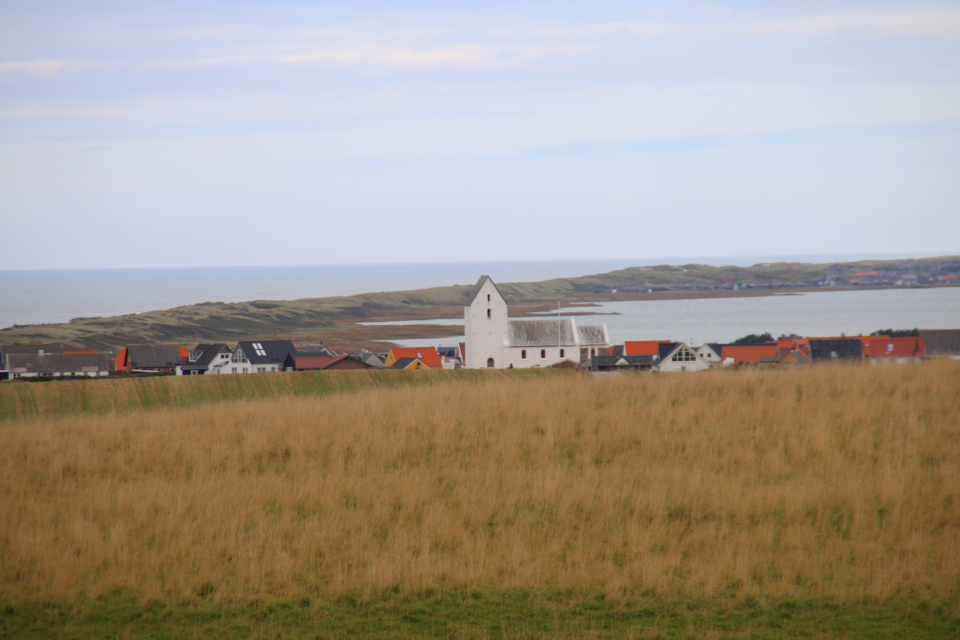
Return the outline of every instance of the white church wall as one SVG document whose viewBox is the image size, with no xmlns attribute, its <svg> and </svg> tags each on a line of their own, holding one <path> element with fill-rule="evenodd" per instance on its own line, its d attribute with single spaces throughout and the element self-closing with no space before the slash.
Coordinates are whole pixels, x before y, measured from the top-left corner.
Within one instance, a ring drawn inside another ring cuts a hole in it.
<svg viewBox="0 0 960 640">
<path fill-rule="evenodd" d="M 493 368 L 504 368 L 503 359 L 504 344 L 507 337 L 507 304 L 490 279 L 486 279 L 479 293 L 469 307 L 465 307 L 465 327 L 466 367 L 471 368 L 486 368 L 490 359 L 493 359 Z"/>
</svg>

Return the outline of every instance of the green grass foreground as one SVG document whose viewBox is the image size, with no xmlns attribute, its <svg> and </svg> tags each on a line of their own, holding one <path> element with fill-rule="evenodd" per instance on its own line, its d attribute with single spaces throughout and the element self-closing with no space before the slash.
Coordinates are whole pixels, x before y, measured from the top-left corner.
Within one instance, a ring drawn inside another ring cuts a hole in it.
<svg viewBox="0 0 960 640">
<path fill-rule="evenodd" d="M 333 601 L 298 600 L 267 603 L 258 601 L 233 606 L 208 603 L 202 598 L 175 604 L 157 601 L 140 604 L 136 599 L 115 594 L 92 602 L 74 603 L 59 602 L 0 604 L 0 638 L 300 638 L 747 638 L 955 638 L 960 636 L 960 609 L 955 601 L 948 603 L 909 599 L 885 601 L 788 600 L 766 603 L 746 598 L 695 599 L 642 597 L 635 600 L 611 601 L 598 594 L 475 589 L 471 590 L 430 590 L 417 594 L 386 593 L 367 599 L 345 596 Z"/>
<path fill-rule="evenodd" d="M 344 371 L 309 371 L 239 375 L 169 376 L 130 378 L 61 380 L 45 382 L 5 382 L 0 385 L 0 421 L 43 416 L 99 415 L 166 408 L 176 409 L 227 401 L 304 396 L 318 396 L 369 389 L 426 386 L 445 383 L 490 380 L 496 378 L 527 379 L 551 375 L 564 375 L 564 369 L 458 370 L 391 371 L 387 370 Z"/>
</svg>

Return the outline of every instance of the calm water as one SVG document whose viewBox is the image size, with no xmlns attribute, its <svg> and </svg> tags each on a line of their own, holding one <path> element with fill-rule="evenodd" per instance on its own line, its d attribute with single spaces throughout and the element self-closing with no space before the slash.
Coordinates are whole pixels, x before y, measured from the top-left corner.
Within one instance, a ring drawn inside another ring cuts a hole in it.
<svg viewBox="0 0 960 640">
<path fill-rule="evenodd" d="M 728 342 L 748 334 L 770 332 L 775 336 L 788 333 L 810 336 L 854 335 L 889 328 L 924 328 L 929 329 L 960 328 L 960 287 L 934 289 L 821 292 L 753 298 L 734 298 L 604 303 L 599 307 L 561 308 L 560 313 L 584 311 L 617 314 L 577 317 L 579 324 L 606 324 L 612 341 L 666 339 L 691 342 L 697 345 L 707 342 Z M 405 346 L 452 345 L 463 336 L 452 336 L 447 339 L 399 341 Z M 435 324 L 462 324 L 462 320 L 446 320 Z"/>
<path fill-rule="evenodd" d="M 475 283 L 481 274 L 487 274 L 498 282 L 525 282 L 606 272 L 631 266 L 698 262 L 717 266 L 730 264 L 743 266 L 773 261 L 832 262 L 878 257 L 849 254 L 845 255 L 788 256 L 756 256 L 690 259 L 642 258 L 578 261 L 414 264 L 398 265 L 331 265 L 264 267 L 12 271 L 0 271 L 0 328 L 12 325 L 66 322 L 77 317 L 102 317 L 164 309 L 205 302 L 236 302 L 254 300 L 286 300 Z M 888 255 L 879 257 L 904 258 L 908 255 Z"/>
</svg>

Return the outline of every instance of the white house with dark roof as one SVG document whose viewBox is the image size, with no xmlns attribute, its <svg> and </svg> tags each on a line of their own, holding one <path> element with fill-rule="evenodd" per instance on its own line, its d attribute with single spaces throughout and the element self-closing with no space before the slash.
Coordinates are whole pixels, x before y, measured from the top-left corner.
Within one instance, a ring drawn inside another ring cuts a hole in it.
<svg viewBox="0 0 960 640">
<path fill-rule="evenodd" d="M 465 366 L 469 368 L 526 368 L 550 366 L 564 361 L 589 362 L 590 357 L 601 352 L 606 353 L 609 347 L 609 337 L 605 324 L 579 326 L 574 318 L 566 317 L 509 319 L 507 303 L 490 277 L 482 276 L 470 294 L 464 309 L 465 329 Z"/>
<path fill-rule="evenodd" d="M 261 341 L 240 341 L 232 353 L 229 364 L 223 367 L 220 372 L 232 374 L 277 372 L 294 368 L 294 361 L 297 351 L 293 344 L 290 340 L 263 340 Z"/>
<path fill-rule="evenodd" d="M 710 368 L 710 363 L 692 347 L 682 342 L 675 343 L 662 343 L 658 345 L 658 357 L 655 363 L 655 370 L 663 372 L 673 372 L 702 371 Z"/>
</svg>

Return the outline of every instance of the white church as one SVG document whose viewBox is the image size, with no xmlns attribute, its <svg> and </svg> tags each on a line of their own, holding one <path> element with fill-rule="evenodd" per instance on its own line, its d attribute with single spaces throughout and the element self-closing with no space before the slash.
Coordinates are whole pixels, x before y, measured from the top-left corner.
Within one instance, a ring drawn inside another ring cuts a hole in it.
<svg viewBox="0 0 960 640">
<path fill-rule="evenodd" d="M 574 318 L 556 317 L 509 319 L 507 304 L 490 276 L 483 275 L 479 280 L 470 295 L 464 309 L 465 329 L 465 342 L 464 365 L 468 368 L 521 368 L 546 367 L 565 361 L 578 363 L 589 362 L 591 355 L 607 355 L 610 344 L 606 325 L 578 326 Z"/>
</svg>

